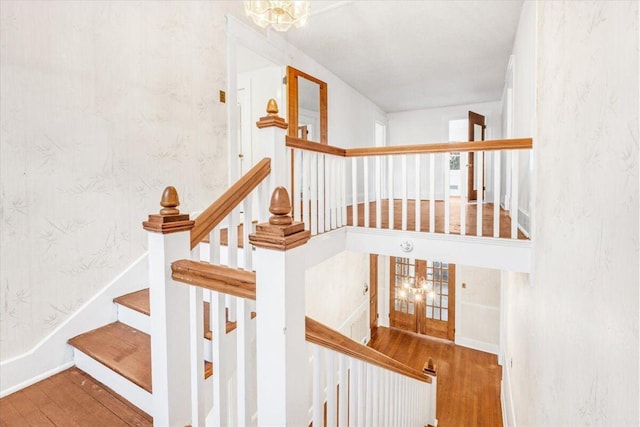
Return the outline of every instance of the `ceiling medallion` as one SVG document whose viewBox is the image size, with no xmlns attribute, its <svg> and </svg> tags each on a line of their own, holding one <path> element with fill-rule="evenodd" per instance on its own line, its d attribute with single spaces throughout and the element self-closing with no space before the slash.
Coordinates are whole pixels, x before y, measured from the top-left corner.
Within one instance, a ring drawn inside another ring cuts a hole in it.
<svg viewBox="0 0 640 427">
<path fill-rule="evenodd" d="M 283 32 L 288 30 L 293 26 L 297 28 L 304 26 L 309 16 L 310 4 L 309 0 L 286 1 L 268 0 L 244 0 L 245 11 L 255 24 L 263 28 L 270 26 L 277 31 Z"/>
</svg>

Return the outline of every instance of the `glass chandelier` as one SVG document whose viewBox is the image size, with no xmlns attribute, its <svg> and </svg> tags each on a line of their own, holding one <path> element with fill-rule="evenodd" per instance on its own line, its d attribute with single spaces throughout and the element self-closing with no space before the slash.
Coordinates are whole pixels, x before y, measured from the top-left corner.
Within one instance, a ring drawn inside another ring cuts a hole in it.
<svg viewBox="0 0 640 427">
<path fill-rule="evenodd" d="M 415 301 L 421 301 L 424 295 L 428 300 L 433 300 L 435 293 L 432 282 L 428 281 L 423 277 L 421 277 L 416 280 L 412 278 L 408 277 L 404 277 L 402 281 L 401 289 L 399 293 L 400 298 L 405 299 L 408 297 L 409 293 L 413 295 Z"/>
<path fill-rule="evenodd" d="M 267 0 L 244 0 L 245 11 L 252 19 L 255 24 L 263 28 L 271 25 L 275 30 L 283 32 L 294 26 L 297 28 L 305 25 L 308 18 L 310 7 L 310 0 L 287 1 Z"/>
</svg>

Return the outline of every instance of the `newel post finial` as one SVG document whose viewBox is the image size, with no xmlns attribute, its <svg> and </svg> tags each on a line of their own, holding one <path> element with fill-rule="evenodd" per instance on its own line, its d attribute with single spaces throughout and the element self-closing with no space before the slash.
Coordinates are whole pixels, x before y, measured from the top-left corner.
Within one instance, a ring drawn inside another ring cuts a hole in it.
<svg viewBox="0 0 640 427">
<path fill-rule="evenodd" d="M 288 125 L 284 119 L 278 116 L 278 112 L 279 112 L 277 103 L 275 99 L 272 98 L 268 101 L 266 110 L 267 112 L 267 116 L 261 117 L 259 121 L 256 124 L 258 128 L 277 127 L 283 129 L 287 129 Z"/>
<path fill-rule="evenodd" d="M 310 231 L 304 229 L 304 223 L 300 222 L 294 222 L 289 214 L 291 211 L 291 204 L 289 195 L 285 187 L 277 187 L 272 194 L 269 210 L 272 214 L 268 223 L 258 224 L 255 233 L 249 235 L 249 239 L 250 243 L 257 247 L 285 251 L 304 244 L 310 239 Z"/>
<path fill-rule="evenodd" d="M 181 214 L 177 208 L 180 204 L 177 190 L 173 186 L 169 186 L 164 189 L 161 197 L 160 204 L 162 207 L 158 214 L 150 214 L 147 221 L 143 221 L 143 228 L 149 231 L 158 232 L 164 234 L 180 231 L 189 230 L 193 228 L 194 222 L 190 220 L 188 214 Z"/>
</svg>

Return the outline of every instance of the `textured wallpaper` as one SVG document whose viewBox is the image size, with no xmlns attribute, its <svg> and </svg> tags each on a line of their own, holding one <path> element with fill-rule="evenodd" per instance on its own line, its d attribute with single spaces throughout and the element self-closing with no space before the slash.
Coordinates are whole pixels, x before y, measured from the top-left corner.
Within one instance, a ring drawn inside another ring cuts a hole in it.
<svg viewBox="0 0 640 427">
<path fill-rule="evenodd" d="M 537 3 L 537 134 L 534 139 L 535 165 L 535 240 L 532 282 L 515 277 L 512 281 L 508 335 L 513 393 L 518 425 L 638 426 L 640 419 L 638 414 L 639 300 L 639 156 L 638 145 L 639 117 L 639 40 L 638 1 L 566 2 L 548 1 Z"/>
<path fill-rule="evenodd" d="M 1 2 L 0 133 L 0 224 L 1 230 L 0 275 L 0 358 L 4 360 L 30 349 L 146 250 L 146 234 L 140 222 L 159 207 L 159 199 L 164 186 L 174 185 L 180 193 L 183 213 L 202 209 L 227 187 L 226 106 L 216 101 L 217 91 L 226 87 L 225 27 L 224 11 L 239 4 L 217 2 Z"/>
</svg>

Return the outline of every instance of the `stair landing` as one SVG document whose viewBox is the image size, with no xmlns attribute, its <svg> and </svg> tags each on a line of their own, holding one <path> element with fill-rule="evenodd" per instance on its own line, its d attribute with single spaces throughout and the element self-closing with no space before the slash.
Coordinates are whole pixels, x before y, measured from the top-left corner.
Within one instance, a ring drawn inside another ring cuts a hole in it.
<svg viewBox="0 0 640 427">
<path fill-rule="evenodd" d="M 77 368 L 73 367 L 0 399 L 0 426 L 27 426 L 31 425 L 46 426 L 130 426 L 151 427 L 153 423 L 152 417 L 145 413 L 98 381 Z"/>
</svg>

